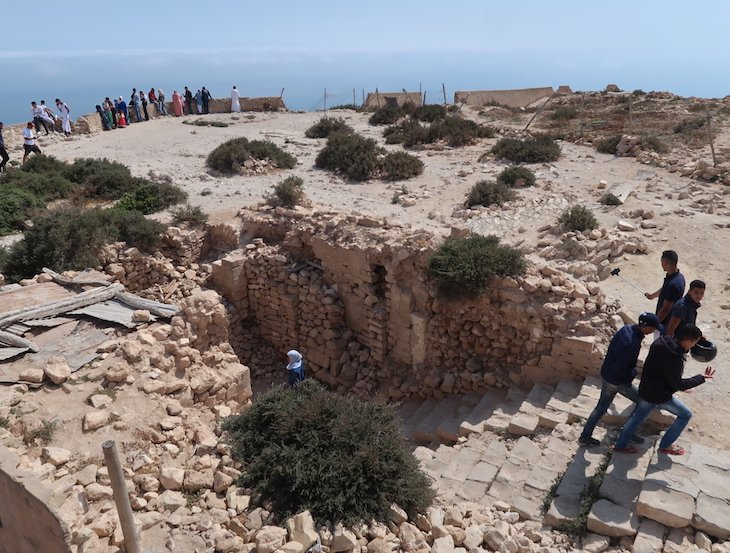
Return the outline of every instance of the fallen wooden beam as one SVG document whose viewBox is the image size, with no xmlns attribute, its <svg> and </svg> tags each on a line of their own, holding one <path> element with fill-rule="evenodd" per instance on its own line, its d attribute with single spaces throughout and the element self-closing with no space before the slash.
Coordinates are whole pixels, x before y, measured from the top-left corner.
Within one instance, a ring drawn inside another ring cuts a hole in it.
<svg viewBox="0 0 730 553">
<path fill-rule="evenodd" d="M 102 280 L 91 277 L 85 277 L 83 273 L 73 278 L 66 277 L 48 268 L 43 268 L 42 272 L 51 276 L 54 282 L 62 285 L 71 286 L 89 285 L 100 286 L 109 286 L 111 283 L 107 280 Z"/>
<path fill-rule="evenodd" d="M 32 342 L 14 334 L 1 330 L 0 331 L 0 342 L 8 345 L 14 347 L 22 348 L 26 348 L 31 351 L 35 353 L 39 352 L 39 347 Z"/>
<path fill-rule="evenodd" d="M 159 302 L 148 300 L 126 292 L 120 291 L 115 294 L 115 299 L 127 305 L 136 309 L 146 310 L 155 315 L 166 318 L 170 318 L 176 314 L 179 309 L 177 306 L 168 304 L 163 304 Z"/>
</svg>

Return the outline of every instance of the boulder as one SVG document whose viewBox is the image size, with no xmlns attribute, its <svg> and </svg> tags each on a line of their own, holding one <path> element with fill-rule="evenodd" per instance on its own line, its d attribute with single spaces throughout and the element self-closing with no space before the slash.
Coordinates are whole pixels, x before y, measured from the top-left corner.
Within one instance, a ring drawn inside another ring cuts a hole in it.
<svg viewBox="0 0 730 553">
<path fill-rule="evenodd" d="M 168 490 L 160 494 L 157 499 L 158 505 L 161 505 L 165 510 L 174 511 L 181 507 L 187 506 L 187 500 L 181 492 L 177 491 Z"/>
<path fill-rule="evenodd" d="M 113 489 L 109 486 L 105 486 L 101 484 L 97 483 L 92 483 L 85 487 L 84 493 L 88 501 L 97 501 L 105 499 L 111 499 L 113 496 Z"/>
<path fill-rule="evenodd" d="M 256 532 L 255 539 L 257 553 L 272 553 L 285 544 L 287 535 L 287 531 L 285 529 L 274 526 L 263 526 Z"/>
<path fill-rule="evenodd" d="M 359 546 L 358 540 L 354 533 L 344 527 L 339 523 L 335 528 L 332 541 L 330 548 L 331 553 L 337 553 L 345 551 L 350 551 Z"/>
<path fill-rule="evenodd" d="M 110 416 L 110 412 L 103 410 L 101 411 L 95 411 L 88 413 L 84 416 L 82 428 L 86 432 L 93 431 L 103 427 L 108 423 Z"/>
<path fill-rule="evenodd" d="M 182 489 L 185 475 L 185 471 L 182 469 L 173 467 L 163 466 L 160 471 L 159 481 L 164 489 L 174 491 Z"/>
<path fill-rule="evenodd" d="M 317 541 L 318 535 L 316 531 L 312 515 L 308 510 L 291 517 L 284 522 L 287 530 L 290 541 L 294 541 L 303 545 L 305 549 L 309 547 Z"/>
<path fill-rule="evenodd" d="M 66 381 L 70 377 L 72 373 L 71 369 L 63 357 L 52 357 L 47 363 L 44 369 L 45 376 L 55 384 L 59 385 Z"/>
<path fill-rule="evenodd" d="M 442 537 L 435 539 L 431 548 L 431 553 L 453 553 L 455 548 L 453 539 L 450 535 L 448 536 Z"/>
<path fill-rule="evenodd" d="M 67 449 L 55 447 L 44 447 L 42 450 L 42 456 L 43 460 L 57 467 L 66 463 L 70 460 L 71 452 Z"/>
</svg>

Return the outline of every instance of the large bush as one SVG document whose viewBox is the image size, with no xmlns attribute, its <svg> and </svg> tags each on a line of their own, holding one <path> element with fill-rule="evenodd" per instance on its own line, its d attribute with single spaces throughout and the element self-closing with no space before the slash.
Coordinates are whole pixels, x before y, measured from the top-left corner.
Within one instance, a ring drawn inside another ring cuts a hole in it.
<svg viewBox="0 0 730 553">
<path fill-rule="evenodd" d="M 45 202 L 30 191 L 13 185 L 3 183 L 0 186 L 0 235 L 9 234 L 23 229 L 25 221 L 29 219 L 35 210 L 44 207 Z"/>
<path fill-rule="evenodd" d="M 453 147 L 459 147 L 473 143 L 480 138 L 491 138 L 496 134 L 491 127 L 481 126 L 473 121 L 454 115 L 446 115 L 442 118 L 436 120 L 426 127 L 415 120 L 409 119 L 387 128 L 383 133 L 387 143 L 402 143 L 406 148 L 421 144 L 428 144 L 443 140 Z"/>
<path fill-rule="evenodd" d="M 187 204 L 171 210 L 172 222 L 175 225 L 185 225 L 192 228 L 204 227 L 208 219 L 208 214 L 203 211 L 199 206 L 194 206 Z"/>
<path fill-rule="evenodd" d="M 11 281 L 31 277 L 40 272 L 44 266 L 57 271 L 76 270 L 99 265 L 98 255 L 103 245 L 117 241 L 125 241 L 129 245 L 148 250 L 155 246 L 164 226 L 154 221 L 148 220 L 139 212 L 127 212 L 115 209 L 85 209 L 74 207 L 50 211 L 34 218 L 31 227 L 25 231 L 23 239 L 12 246 L 2 271 Z"/>
<path fill-rule="evenodd" d="M 498 236 L 489 236 L 473 235 L 468 237 L 449 241 L 445 243 L 433 253 L 429 261 L 429 274 L 436 282 L 440 293 L 448 297 L 477 296 L 485 292 L 491 279 L 496 276 L 504 277 L 522 274 L 526 266 L 523 254 L 518 250 L 509 246 L 500 245 Z"/>
<path fill-rule="evenodd" d="M 293 168 L 297 162 L 296 158 L 269 141 L 256 140 L 250 141 L 244 137 L 238 137 L 225 142 L 216 148 L 208 155 L 206 163 L 211 168 L 226 174 L 235 174 L 240 172 L 244 166 L 244 162 L 250 159 L 267 160 L 276 168 Z"/>
<path fill-rule="evenodd" d="M 387 105 L 379 108 L 373 113 L 369 119 L 369 123 L 372 125 L 390 125 L 395 123 L 401 118 L 411 114 L 416 110 L 416 106 L 411 103 L 406 103 L 402 106 L 392 105 Z"/>
<path fill-rule="evenodd" d="M 533 171 L 526 167 L 516 166 L 505 168 L 497 177 L 497 182 L 500 183 L 505 184 L 511 187 L 518 186 L 533 186 L 537 180 Z"/>
<path fill-rule="evenodd" d="M 315 162 L 316 167 L 340 172 L 349 178 L 356 181 L 363 181 L 375 176 L 379 168 L 379 158 L 381 151 L 375 140 L 365 138 L 356 134 L 335 133 L 329 137 L 326 145 L 317 156 Z"/>
<path fill-rule="evenodd" d="M 327 117 L 322 117 L 319 121 L 310 127 L 305 132 L 305 136 L 309 138 L 327 138 L 332 134 L 338 132 L 351 133 L 355 131 L 341 118 Z"/>
<path fill-rule="evenodd" d="M 140 178 L 133 178 L 131 182 L 131 189 L 123 195 L 115 207 L 118 209 L 129 211 L 138 211 L 144 214 L 149 214 L 161 211 L 171 206 L 183 202 L 187 197 L 187 193 L 175 185 L 163 182 L 155 182 Z"/>
<path fill-rule="evenodd" d="M 426 104 L 428 105 L 423 105 L 416 108 L 411 116 L 415 120 L 427 122 L 432 122 L 443 119 L 447 116 L 447 110 L 445 106 L 434 104 Z"/>
<path fill-rule="evenodd" d="M 109 200 L 116 200 L 133 187 L 131 172 L 127 167 L 119 163 L 103 159 L 82 158 L 75 160 L 72 164 L 65 166 L 62 172 L 65 178 L 81 187 L 81 195 L 87 198 Z"/>
<path fill-rule="evenodd" d="M 293 208 L 297 205 L 301 204 L 304 199 L 303 181 L 300 177 L 290 176 L 285 179 L 274 186 L 272 193 L 264 195 L 266 202 L 273 207 L 280 207 Z"/>
<path fill-rule="evenodd" d="M 482 180 L 477 182 L 472 188 L 467 196 L 466 205 L 470 207 L 478 205 L 486 206 L 495 205 L 501 205 L 506 202 L 515 199 L 517 195 L 508 185 L 498 182 Z"/>
<path fill-rule="evenodd" d="M 618 134 L 598 139 L 594 143 L 596 150 L 601 153 L 616 155 L 618 145 L 622 139 L 622 135 Z"/>
<path fill-rule="evenodd" d="M 596 229 L 599 225 L 596 218 L 591 210 L 581 205 L 575 205 L 565 210 L 559 217 L 558 222 L 564 226 L 569 231 L 583 231 Z"/>
<path fill-rule="evenodd" d="M 551 114 L 550 118 L 557 121 L 575 119 L 578 115 L 578 111 L 576 107 L 570 106 L 560 106 Z"/>
<path fill-rule="evenodd" d="M 541 136 L 522 140 L 511 138 L 502 138 L 495 144 L 491 151 L 496 157 L 507 159 L 515 163 L 536 163 L 556 161 L 560 157 L 561 151 L 559 145 L 550 137 Z"/>
<path fill-rule="evenodd" d="M 422 174 L 424 169 L 424 163 L 418 158 L 405 152 L 395 152 L 387 154 L 381 161 L 380 164 L 381 173 L 386 180 L 402 180 L 411 178 Z"/>
<path fill-rule="evenodd" d="M 7 178 L 4 179 L 3 186 L 13 186 L 26 191 L 32 194 L 45 203 L 46 202 L 69 197 L 74 189 L 75 185 L 63 177 L 61 172 L 52 171 L 42 172 L 28 172 L 24 170 L 15 170 L 8 173 Z"/>
<path fill-rule="evenodd" d="M 243 413 L 226 420 L 223 427 L 228 433 L 234 458 L 243 464 L 243 472 L 239 480 L 241 487 L 253 489 L 259 502 L 268 505 L 280 520 L 308 508 L 318 523 L 342 521 L 346 524 L 387 520 L 390 504 L 396 503 L 411 513 L 424 511 L 432 501 L 433 493 L 427 478 L 420 470 L 401 435 L 394 411 L 386 405 L 329 392 L 314 380 L 307 380 L 295 389 L 277 388 L 263 394 Z"/>
</svg>

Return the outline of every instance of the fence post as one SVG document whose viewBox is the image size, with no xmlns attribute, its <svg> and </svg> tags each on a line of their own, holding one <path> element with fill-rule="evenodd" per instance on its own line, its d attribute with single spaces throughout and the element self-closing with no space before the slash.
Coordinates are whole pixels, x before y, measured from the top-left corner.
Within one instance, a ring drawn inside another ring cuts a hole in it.
<svg viewBox="0 0 730 553">
<path fill-rule="evenodd" d="M 354 86 L 352 90 L 353 94 L 353 106 L 356 106 L 356 94 Z"/>
<path fill-rule="evenodd" d="M 581 95 L 580 106 L 581 122 L 580 135 L 583 136 L 585 132 L 585 115 L 584 98 L 584 94 L 582 93 Z"/>
<path fill-rule="evenodd" d="M 115 442 L 111 439 L 102 443 L 102 448 L 111 483 L 114 498 L 124 537 L 124 548 L 127 553 L 140 553 L 139 540 L 122 468 Z"/>
<path fill-rule="evenodd" d="M 326 113 L 327 109 L 327 91 L 325 87 L 324 92 L 323 109 Z"/>
<path fill-rule="evenodd" d="M 282 88 L 281 90 L 280 99 L 283 99 L 284 90 L 286 89 Z"/>
<path fill-rule="evenodd" d="M 705 108 L 706 112 L 708 132 L 711 152 L 713 163 L 713 167 L 716 167 L 717 164 L 712 131 L 711 124 L 711 117 L 709 108 L 706 104 Z"/>
<path fill-rule="evenodd" d="M 442 82 L 442 87 L 444 103 L 444 106 L 448 105 L 447 104 L 446 94 L 445 83 Z"/>
<path fill-rule="evenodd" d="M 378 107 L 379 109 L 381 106 L 381 105 L 379 93 L 377 86 L 376 88 L 376 99 Z"/>
</svg>

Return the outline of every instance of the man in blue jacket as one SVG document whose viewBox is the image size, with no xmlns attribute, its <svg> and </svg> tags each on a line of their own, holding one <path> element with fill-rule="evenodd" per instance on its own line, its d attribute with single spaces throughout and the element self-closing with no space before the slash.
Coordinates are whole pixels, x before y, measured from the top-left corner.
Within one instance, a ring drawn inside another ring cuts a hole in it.
<svg viewBox="0 0 730 553">
<path fill-rule="evenodd" d="M 599 446 L 600 441 L 592 437 L 593 430 L 612 404 L 613 400 L 618 393 L 637 403 L 639 399 L 638 388 L 631 383 L 637 374 L 636 366 L 642 343 L 645 336 L 661 329 L 658 317 L 654 314 L 646 312 L 639 316 L 638 324 L 632 325 L 626 325 L 617 332 L 612 339 L 601 369 L 602 385 L 601 393 L 598 403 L 589 417 L 579 439 L 579 443 L 584 446 Z M 633 442 L 639 443 L 643 441 L 640 437 L 632 435 Z"/>
<path fill-rule="evenodd" d="M 697 311 L 701 306 L 701 302 L 704 297 L 706 285 L 702 280 L 693 280 L 690 284 L 688 293 L 673 305 L 669 322 L 665 333 L 672 336 L 678 328 L 687 324 L 691 324 L 696 325 Z"/>
<path fill-rule="evenodd" d="M 665 433 L 659 444 L 658 452 L 671 455 L 683 455 L 686 451 L 674 443 L 687 425 L 692 415 L 690 409 L 672 395 L 676 392 L 688 390 L 700 385 L 714 377 L 714 370 L 708 366 L 704 373 L 686 379 L 682 377 L 687 352 L 702 338 L 701 330 L 691 323 L 678 328 L 674 336 L 663 335 L 652 344 L 644 364 L 639 389 L 639 400 L 633 413 L 622 430 L 614 446 L 615 452 L 635 453 L 639 450 L 629 445 L 629 441 L 635 430 L 651 413 L 656 407 L 668 411 L 677 417 Z"/>
</svg>

